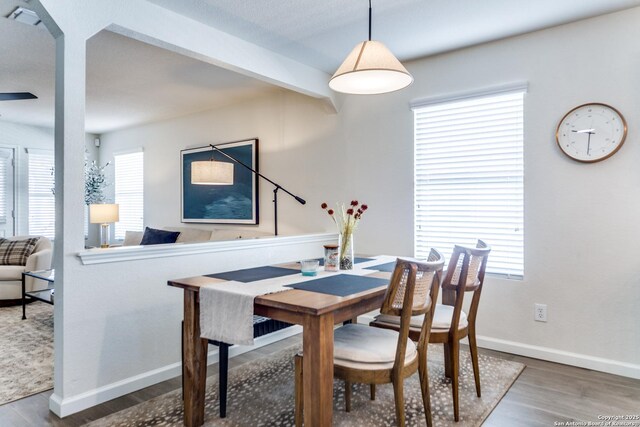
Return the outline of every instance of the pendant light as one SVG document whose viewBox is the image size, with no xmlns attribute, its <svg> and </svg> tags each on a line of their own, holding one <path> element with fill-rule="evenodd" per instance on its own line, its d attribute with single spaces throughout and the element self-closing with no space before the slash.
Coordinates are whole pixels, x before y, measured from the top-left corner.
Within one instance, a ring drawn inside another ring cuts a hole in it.
<svg viewBox="0 0 640 427">
<path fill-rule="evenodd" d="M 351 94 L 378 94 L 390 92 L 402 89 L 410 85 L 413 81 L 413 77 L 393 54 L 386 47 L 383 43 L 371 40 L 372 16 L 371 0 L 369 0 L 369 39 L 358 44 L 347 57 L 330 80 L 329 85 L 334 91 Z"/>
</svg>

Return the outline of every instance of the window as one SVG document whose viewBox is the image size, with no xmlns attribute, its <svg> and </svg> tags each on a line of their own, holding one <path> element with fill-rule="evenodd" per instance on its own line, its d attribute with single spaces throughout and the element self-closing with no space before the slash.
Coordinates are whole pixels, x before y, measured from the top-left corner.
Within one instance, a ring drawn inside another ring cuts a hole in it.
<svg viewBox="0 0 640 427">
<path fill-rule="evenodd" d="M 4 149 L 0 149 L 0 224 L 6 224 L 7 222 L 8 200 L 9 192 L 13 190 L 9 186 L 10 179 L 9 174 L 12 172 L 10 163 L 11 161 L 11 154 L 10 150 Z"/>
<path fill-rule="evenodd" d="M 523 145 L 524 99 L 525 87 L 476 96 L 414 105 L 415 137 L 415 257 L 426 259 L 430 246 L 440 250 L 448 260 L 454 244 L 474 244 L 479 237 L 492 247 L 486 272 L 520 278 L 524 275 L 523 203 Z"/>
<path fill-rule="evenodd" d="M 28 231 L 30 235 L 41 235 L 53 239 L 55 236 L 55 197 L 53 193 L 54 183 L 54 156 L 53 151 L 33 149 L 28 149 L 28 213 Z"/>
<path fill-rule="evenodd" d="M 136 151 L 115 155 L 115 203 L 119 205 L 119 222 L 115 222 L 115 239 L 120 240 L 124 239 L 126 231 L 143 231 L 143 153 L 140 149 Z"/>
</svg>

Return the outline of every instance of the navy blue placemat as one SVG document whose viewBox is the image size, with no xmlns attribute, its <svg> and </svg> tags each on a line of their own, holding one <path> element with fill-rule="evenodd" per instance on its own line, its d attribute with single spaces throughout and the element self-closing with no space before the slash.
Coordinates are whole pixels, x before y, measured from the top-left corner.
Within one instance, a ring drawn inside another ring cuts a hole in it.
<svg viewBox="0 0 640 427">
<path fill-rule="evenodd" d="M 382 264 L 374 266 L 367 267 L 366 269 L 371 270 L 376 270 L 386 272 L 393 272 L 395 268 L 396 262 L 390 262 L 388 263 Z"/>
<path fill-rule="evenodd" d="M 242 282 L 247 283 L 266 279 L 279 277 L 296 274 L 300 274 L 300 270 L 269 266 L 261 267 L 240 270 L 204 275 L 208 277 L 216 278 L 225 280 Z"/>
<path fill-rule="evenodd" d="M 354 260 L 354 264 L 356 264 L 360 263 L 375 260 L 372 258 L 367 258 L 355 257 Z M 318 265 L 323 266 L 324 264 L 324 258 L 318 258 L 319 263 L 321 263 Z"/>
<path fill-rule="evenodd" d="M 389 281 L 385 279 L 363 276 L 341 274 L 339 275 L 322 278 L 296 284 L 286 285 L 286 287 L 303 290 L 333 295 L 341 297 L 354 294 L 382 286 L 388 285 Z"/>
</svg>

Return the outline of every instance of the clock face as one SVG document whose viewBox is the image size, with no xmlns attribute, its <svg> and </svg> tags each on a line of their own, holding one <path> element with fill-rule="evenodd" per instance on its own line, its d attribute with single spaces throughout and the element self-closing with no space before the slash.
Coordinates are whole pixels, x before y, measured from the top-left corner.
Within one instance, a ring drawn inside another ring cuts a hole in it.
<svg viewBox="0 0 640 427">
<path fill-rule="evenodd" d="M 626 137 L 627 127 L 623 116 L 613 107 L 598 103 L 591 103 L 577 107 L 566 114 L 558 126 L 556 137 L 558 145 L 565 154 L 575 160 L 588 163 L 600 161 L 612 156 L 622 145 Z"/>
</svg>

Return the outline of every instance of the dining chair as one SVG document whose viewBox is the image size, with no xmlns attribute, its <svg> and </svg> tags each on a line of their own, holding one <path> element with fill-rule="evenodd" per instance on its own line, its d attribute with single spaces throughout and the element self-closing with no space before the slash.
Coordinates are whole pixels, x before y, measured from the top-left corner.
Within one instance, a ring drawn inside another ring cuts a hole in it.
<svg viewBox="0 0 640 427">
<path fill-rule="evenodd" d="M 461 339 L 468 337 L 477 396 L 481 398 L 481 392 L 477 345 L 476 340 L 476 319 L 482 287 L 485 275 L 486 265 L 491 248 L 482 240 L 478 240 L 475 247 L 455 246 L 444 278 L 442 282 L 442 304 L 436 304 L 433 313 L 433 318 L 428 342 L 444 344 L 445 375 L 452 380 L 452 391 L 455 421 L 459 421 L 459 351 Z M 370 325 L 395 330 L 400 330 L 400 319 L 396 316 L 391 316 L 386 313 L 381 313 Z M 414 341 L 421 339 L 422 335 L 421 327 L 423 320 L 421 316 L 412 318 L 409 336 Z M 473 292 L 468 314 L 463 309 L 464 296 L 466 292 Z M 426 366 L 427 358 L 421 358 L 420 363 Z M 461 276 L 467 280 L 460 280 Z"/>
<path fill-rule="evenodd" d="M 375 384 L 393 383 L 397 423 L 400 427 L 405 425 L 403 386 L 404 379 L 419 371 L 422 396 L 428 426 L 432 425 L 429 390 L 428 373 L 425 365 L 420 364 L 419 360 L 426 357 L 429 332 L 433 316 L 432 303 L 437 297 L 444 260 L 443 256 L 436 250 L 432 250 L 426 263 L 412 260 L 397 259 L 395 267 L 380 312 L 399 317 L 400 321 L 399 331 L 382 329 L 359 324 L 347 324 L 334 330 L 334 377 L 345 381 L 345 400 L 347 413 L 351 408 L 351 389 L 353 383 L 371 384 L 371 398 L 375 399 Z M 302 425 L 303 404 L 303 382 L 302 355 L 295 355 L 295 419 L 296 427 Z M 421 333 L 416 345 L 408 336 L 412 316 L 422 316 Z"/>
</svg>

